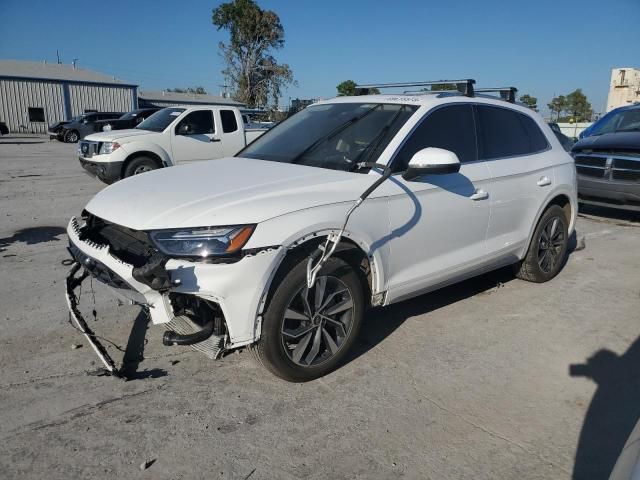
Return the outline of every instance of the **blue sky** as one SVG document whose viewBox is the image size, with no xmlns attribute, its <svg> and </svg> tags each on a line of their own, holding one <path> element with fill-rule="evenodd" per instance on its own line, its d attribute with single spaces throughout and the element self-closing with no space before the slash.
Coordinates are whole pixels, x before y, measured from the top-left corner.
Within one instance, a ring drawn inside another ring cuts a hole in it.
<svg viewBox="0 0 640 480">
<path fill-rule="evenodd" d="M 339 82 L 348 78 L 363 82 L 383 82 L 472 77 L 481 86 L 513 85 L 537 97 L 539 106 L 544 107 L 554 94 L 568 93 L 576 88 L 583 88 L 596 111 L 604 110 L 611 68 L 622 66 L 640 67 L 640 0 L 597 0 L 472 1 L 389 1 L 341 0 L 311 1 L 259 0 L 259 4 L 278 13 L 285 28 L 286 46 L 275 54 L 277 59 L 291 66 L 299 85 L 285 91 L 281 104 L 287 103 L 289 98 L 332 97 Z M 212 93 L 219 93 L 223 68 L 217 45 L 226 39 L 226 33 L 217 31 L 210 22 L 212 8 L 222 2 L 194 0 L 149 0 L 96 2 L 78 1 L 2 0 L 0 58 L 55 62 L 57 48 L 66 64 L 77 58 L 80 66 L 113 75 L 148 89 L 158 89 L 202 84 Z"/>
</svg>

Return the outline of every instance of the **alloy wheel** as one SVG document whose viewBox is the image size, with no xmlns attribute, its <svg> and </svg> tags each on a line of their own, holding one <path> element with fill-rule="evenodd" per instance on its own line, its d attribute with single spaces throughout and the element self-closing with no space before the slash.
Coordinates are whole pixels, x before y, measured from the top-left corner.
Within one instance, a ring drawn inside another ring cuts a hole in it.
<svg viewBox="0 0 640 480">
<path fill-rule="evenodd" d="M 154 170 L 153 169 L 153 168 L 147 165 L 140 165 L 134 170 L 133 175 L 137 175 L 143 173 Z"/>
<path fill-rule="evenodd" d="M 295 364 L 306 367 L 319 365 L 327 361 L 339 352 L 351 333 L 355 306 L 352 295 L 348 287 L 340 279 L 330 276 L 322 276 L 317 278 L 314 286 L 310 291 L 305 285 L 292 296 L 283 315 L 280 332 L 281 340 L 287 355 Z"/>
<path fill-rule="evenodd" d="M 552 271 L 560 259 L 565 241 L 565 234 L 561 224 L 561 219 L 556 216 L 548 219 L 541 232 L 538 244 L 538 253 L 537 258 L 539 267 L 543 272 L 548 273 Z"/>
</svg>

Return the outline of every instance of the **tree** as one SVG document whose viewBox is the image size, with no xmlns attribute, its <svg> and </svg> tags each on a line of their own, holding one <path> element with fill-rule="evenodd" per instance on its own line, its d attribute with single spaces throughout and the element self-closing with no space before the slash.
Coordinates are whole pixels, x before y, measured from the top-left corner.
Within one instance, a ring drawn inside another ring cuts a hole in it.
<svg viewBox="0 0 640 480">
<path fill-rule="evenodd" d="M 345 80 L 335 87 L 337 88 L 338 96 L 354 96 L 359 94 L 358 89 L 355 89 L 357 85 L 355 81 L 351 80 Z M 369 88 L 366 93 L 371 94 L 378 94 L 381 92 L 376 88 Z"/>
<path fill-rule="evenodd" d="M 266 106 L 271 100 L 276 106 L 281 95 L 282 88 L 294 82 L 293 74 L 288 64 L 278 64 L 271 52 L 282 48 L 285 44 L 283 27 L 277 14 L 273 11 L 261 9 L 254 0 L 233 0 L 212 10 L 212 23 L 218 30 L 225 29 L 229 34 L 229 44 L 220 42 L 219 47 L 226 66 L 223 73 L 232 86 L 234 99 L 251 106 Z"/>
<path fill-rule="evenodd" d="M 169 92 L 180 93 L 203 94 L 207 94 L 208 93 L 204 87 L 200 86 L 197 86 L 193 87 L 182 88 L 178 87 L 172 89 L 170 88 L 165 91 Z"/>
<path fill-rule="evenodd" d="M 566 105 L 565 110 L 572 115 L 575 122 L 585 122 L 590 121 L 593 114 L 592 107 L 585 94 L 583 94 L 581 89 L 577 89 L 566 96 Z"/>
<path fill-rule="evenodd" d="M 561 95 L 553 98 L 547 105 L 553 116 L 553 113 L 556 113 L 556 121 L 558 121 L 561 115 L 567 107 L 567 101 L 565 95 Z"/>
<path fill-rule="evenodd" d="M 537 98 L 533 97 L 528 94 L 524 94 L 518 99 L 529 108 L 535 111 L 537 111 Z"/>
</svg>

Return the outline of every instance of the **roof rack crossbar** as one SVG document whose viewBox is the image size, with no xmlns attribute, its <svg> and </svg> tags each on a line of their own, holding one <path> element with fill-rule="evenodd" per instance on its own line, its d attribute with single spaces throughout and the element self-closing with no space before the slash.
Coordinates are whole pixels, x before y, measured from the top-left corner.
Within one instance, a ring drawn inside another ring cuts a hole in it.
<svg viewBox="0 0 640 480">
<path fill-rule="evenodd" d="M 473 97 L 475 80 L 473 79 L 459 79 L 457 80 L 443 80 L 414 82 L 396 83 L 376 84 L 368 84 L 356 85 L 356 94 L 359 95 L 368 94 L 370 89 L 402 88 L 419 87 L 446 84 L 454 84 L 457 91 L 469 97 Z"/>
<path fill-rule="evenodd" d="M 516 87 L 495 87 L 493 88 L 484 88 L 476 89 L 476 93 L 499 93 L 500 98 L 511 103 L 516 103 L 516 94 L 518 90 Z"/>
</svg>

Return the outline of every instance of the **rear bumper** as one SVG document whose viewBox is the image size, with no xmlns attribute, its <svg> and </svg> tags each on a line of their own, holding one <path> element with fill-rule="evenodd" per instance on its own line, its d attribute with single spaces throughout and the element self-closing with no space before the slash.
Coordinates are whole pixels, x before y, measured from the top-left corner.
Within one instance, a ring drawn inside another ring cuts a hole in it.
<svg viewBox="0 0 640 480">
<path fill-rule="evenodd" d="M 587 204 L 606 206 L 628 210 L 640 211 L 640 183 L 627 183 L 596 179 L 586 177 L 578 175 L 578 194 L 579 202 Z"/>
<path fill-rule="evenodd" d="M 105 183 L 109 184 L 113 183 L 121 178 L 121 174 L 123 162 L 98 162 L 87 160 L 79 156 L 79 161 L 86 173 L 93 177 L 96 177 Z"/>
</svg>

